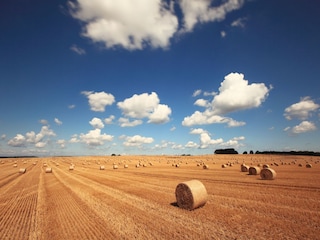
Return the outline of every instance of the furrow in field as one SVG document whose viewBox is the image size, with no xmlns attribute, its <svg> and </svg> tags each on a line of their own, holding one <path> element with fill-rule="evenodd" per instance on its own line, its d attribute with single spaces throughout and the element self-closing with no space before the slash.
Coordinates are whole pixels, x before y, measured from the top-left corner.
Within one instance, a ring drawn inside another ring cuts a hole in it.
<svg viewBox="0 0 320 240">
<path fill-rule="evenodd" d="M 81 198 L 68 188 L 53 174 L 47 174 L 44 176 L 45 196 L 45 208 L 46 206 L 45 219 L 47 228 L 44 234 L 45 238 L 52 239 L 110 239 L 115 238 L 116 235 L 112 232 L 105 228 L 106 222 L 102 219 L 96 216 L 89 206 L 84 203 Z"/>
<path fill-rule="evenodd" d="M 218 230 L 213 231 L 211 223 L 205 223 L 194 221 L 192 212 L 183 210 L 170 205 L 170 201 L 165 205 L 161 205 L 149 199 L 139 197 L 119 190 L 116 186 L 112 187 L 104 184 L 107 179 L 103 178 L 99 179 L 98 177 L 93 180 L 76 174 L 68 174 L 60 170 L 59 173 L 61 180 L 65 182 L 66 186 L 72 187 L 72 190 L 78 194 L 83 196 L 83 199 L 90 201 L 92 206 L 96 207 L 97 214 L 107 218 L 111 218 L 112 222 L 116 227 L 118 224 L 122 234 L 126 237 L 140 239 L 148 239 L 152 238 L 163 239 L 171 238 L 182 239 L 204 239 L 209 236 L 217 238 L 221 237 L 226 231 L 220 231 L 227 228 L 221 225 L 217 222 L 215 223 Z M 157 193 L 159 198 L 164 194 L 162 191 Z"/>
<path fill-rule="evenodd" d="M 30 232 L 30 228 L 32 224 L 31 220 L 35 214 L 37 194 L 37 181 L 36 177 L 38 172 L 34 171 L 27 174 L 22 175 L 16 183 L 10 184 L 11 188 L 8 188 L 11 192 L 15 193 L 14 195 L 10 194 L 2 195 L 1 202 L 5 202 L 1 207 L 1 222 L 0 239 L 28 239 Z"/>
</svg>

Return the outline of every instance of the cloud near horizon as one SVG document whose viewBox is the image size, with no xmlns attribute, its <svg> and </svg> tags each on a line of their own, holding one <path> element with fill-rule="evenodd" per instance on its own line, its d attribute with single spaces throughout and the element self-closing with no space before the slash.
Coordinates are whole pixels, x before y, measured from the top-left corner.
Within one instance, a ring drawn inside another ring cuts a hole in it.
<svg viewBox="0 0 320 240">
<path fill-rule="evenodd" d="M 218 5 L 213 6 L 214 1 L 206 0 L 183 0 L 175 1 L 171 0 L 167 1 L 159 0 L 119 0 L 115 1 L 111 0 L 75 0 L 73 1 L 68 1 L 69 10 L 72 17 L 84 23 L 82 31 L 82 35 L 97 43 L 101 43 L 107 48 L 121 47 L 128 50 L 140 50 L 148 46 L 152 48 L 169 48 L 171 39 L 176 35 L 193 31 L 194 27 L 200 23 L 215 22 L 224 20 L 227 14 L 242 7 L 244 0 L 228 0 Z M 79 54 L 86 54 L 83 50 L 76 46 L 72 46 L 72 50 Z M 178 7 L 182 14 L 180 21 L 175 12 Z"/>
<path fill-rule="evenodd" d="M 38 148 L 42 148 L 45 147 L 50 137 L 55 137 L 56 135 L 54 131 L 48 126 L 42 126 L 40 132 L 36 134 L 34 131 L 27 132 L 25 135 L 19 134 L 18 134 L 7 142 L 8 145 L 14 147 L 24 147 L 28 145 L 32 145 Z"/>
<path fill-rule="evenodd" d="M 300 101 L 291 105 L 284 110 L 284 114 L 283 114 L 286 119 L 290 121 L 294 119 L 302 120 L 301 121 L 301 122 L 293 127 L 287 127 L 283 130 L 294 134 L 299 134 L 308 132 L 315 131 L 317 128 L 314 122 L 308 120 L 312 115 L 320 109 L 320 105 L 316 103 L 307 96 L 300 99 Z"/>
</svg>

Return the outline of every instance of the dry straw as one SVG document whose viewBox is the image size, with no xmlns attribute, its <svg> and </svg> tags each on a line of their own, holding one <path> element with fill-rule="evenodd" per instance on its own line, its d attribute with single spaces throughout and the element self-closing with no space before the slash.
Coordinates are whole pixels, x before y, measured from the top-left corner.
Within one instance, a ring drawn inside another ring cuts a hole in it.
<svg viewBox="0 0 320 240">
<path fill-rule="evenodd" d="M 24 173 L 26 172 L 26 168 L 21 168 L 19 169 L 19 173 L 25 174 Z"/>
<path fill-rule="evenodd" d="M 275 179 L 276 175 L 276 174 L 275 170 L 274 170 L 270 168 L 263 168 L 260 173 L 260 175 L 261 179 L 266 180 L 271 180 Z"/>
<path fill-rule="evenodd" d="M 268 164 L 264 164 L 263 167 L 264 168 L 269 168 L 270 166 Z"/>
<path fill-rule="evenodd" d="M 306 166 L 306 168 L 312 168 L 312 165 L 309 163 L 307 163 Z"/>
<path fill-rule="evenodd" d="M 256 175 L 260 174 L 261 169 L 259 167 L 255 166 L 251 166 L 250 168 L 249 166 L 249 175 Z"/>
<path fill-rule="evenodd" d="M 178 184 L 176 188 L 175 192 L 177 203 L 177 205 L 181 208 L 189 210 L 193 210 L 197 208 L 201 207 L 205 205 L 207 201 L 207 192 L 205 186 L 198 180 L 191 180 L 189 181 L 183 182 Z"/>
<path fill-rule="evenodd" d="M 46 173 L 52 173 L 52 168 L 51 167 L 47 167 L 45 170 Z"/>
<path fill-rule="evenodd" d="M 241 172 L 248 172 L 249 168 L 250 167 L 244 164 L 242 164 L 241 167 Z"/>
</svg>

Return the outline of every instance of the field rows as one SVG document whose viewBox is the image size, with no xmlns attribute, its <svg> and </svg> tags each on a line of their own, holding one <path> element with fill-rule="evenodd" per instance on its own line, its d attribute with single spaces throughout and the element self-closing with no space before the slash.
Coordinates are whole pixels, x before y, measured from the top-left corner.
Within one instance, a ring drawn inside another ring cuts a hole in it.
<svg viewBox="0 0 320 240">
<path fill-rule="evenodd" d="M 289 156 L 239 155 L 234 156 L 218 155 L 206 156 L 136 156 L 92 157 L 61 157 L 26 159 L 5 159 L 0 162 L 0 239 L 317 239 L 320 231 L 320 166 L 318 157 Z M 175 190 L 178 183 L 198 178 L 205 186 L 208 194 L 207 203 L 203 207 L 190 211 L 179 208 L 176 203 Z M 277 176 L 275 180 L 262 180 L 258 174 L 253 176 L 240 171 L 240 164 L 245 163 L 251 165 L 266 163 L 276 170 Z M 19 168 L 27 168 L 26 173 L 19 173 Z M 222 168 L 221 164 L 230 163 L 230 167 Z M 304 167 L 307 162 L 312 163 L 312 168 Z M 52 168 L 52 173 L 46 173 L 46 167 Z M 203 169 L 202 164 L 207 164 L 210 169 Z M 106 170 L 99 170 L 103 164 Z M 112 169 L 115 164 L 118 169 Z"/>
</svg>

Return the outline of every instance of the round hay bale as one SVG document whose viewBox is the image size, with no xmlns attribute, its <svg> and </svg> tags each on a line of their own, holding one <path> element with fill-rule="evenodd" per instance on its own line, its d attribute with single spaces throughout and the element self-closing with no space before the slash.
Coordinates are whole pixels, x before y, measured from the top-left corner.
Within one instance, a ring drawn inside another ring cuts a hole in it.
<svg viewBox="0 0 320 240">
<path fill-rule="evenodd" d="M 276 173 L 273 169 L 269 168 L 263 168 L 260 173 L 260 175 L 261 179 L 266 180 L 271 180 L 275 179 L 276 175 Z"/>
<path fill-rule="evenodd" d="M 241 172 L 248 172 L 249 168 L 250 167 L 244 164 L 242 164 L 241 167 Z"/>
<path fill-rule="evenodd" d="M 103 165 L 101 165 L 100 168 L 100 170 L 105 170 L 105 166 Z"/>
<path fill-rule="evenodd" d="M 249 175 L 256 175 L 260 174 L 261 169 L 259 167 L 255 166 L 250 166 L 248 172 L 249 170 Z"/>
<path fill-rule="evenodd" d="M 13 167 L 17 167 L 19 165 L 15 164 L 14 163 Z"/>
<path fill-rule="evenodd" d="M 113 169 L 118 169 L 118 165 L 114 164 L 113 167 Z"/>
<path fill-rule="evenodd" d="M 309 163 L 307 163 L 306 166 L 306 168 L 312 168 L 312 165 Z"/>
<path fill-rule="evenodd" d="M 24 174 L 26 172 L 26 168 L 20 168 L 19 171 L 19 173 Z"/>
<path fill-rule="evenodd" d="M 207 201 L 207 192 L 205 186 L 198 180 L 191 180 L 189 181 L 183 182 L 178 184 L 175 190 L 175 194 L 177 202 L 177 205 L 181 208 L 189 210 L 191 210 L 204 206 Z"/>
<path fill-rule="evenodd" d="M 203 165 L 203 169 L 209 169 L 209 166 L 205 164 Z"/>
<path fill-rule="evenodd" d="M 74 170 L 74 166 L 72 164 L 70 167 L 69 165 L 69 170 Z"/>
<path fill-rule="evenodd" d="M 51 167 L 47 167 L 45 170 L 46 173 L 52 173 L 52 168 Z"/>
<path fill-rule="evenodd" d="M 128 168 L 128 165 L 126 164 L 125 163 L 124 168 Z"/>
<path fill-rule="evenodd" d="M 263 168 L 269 168 L 271 167 L 267 164 L 265 164 L 264 163 Z"/>
</svg>

